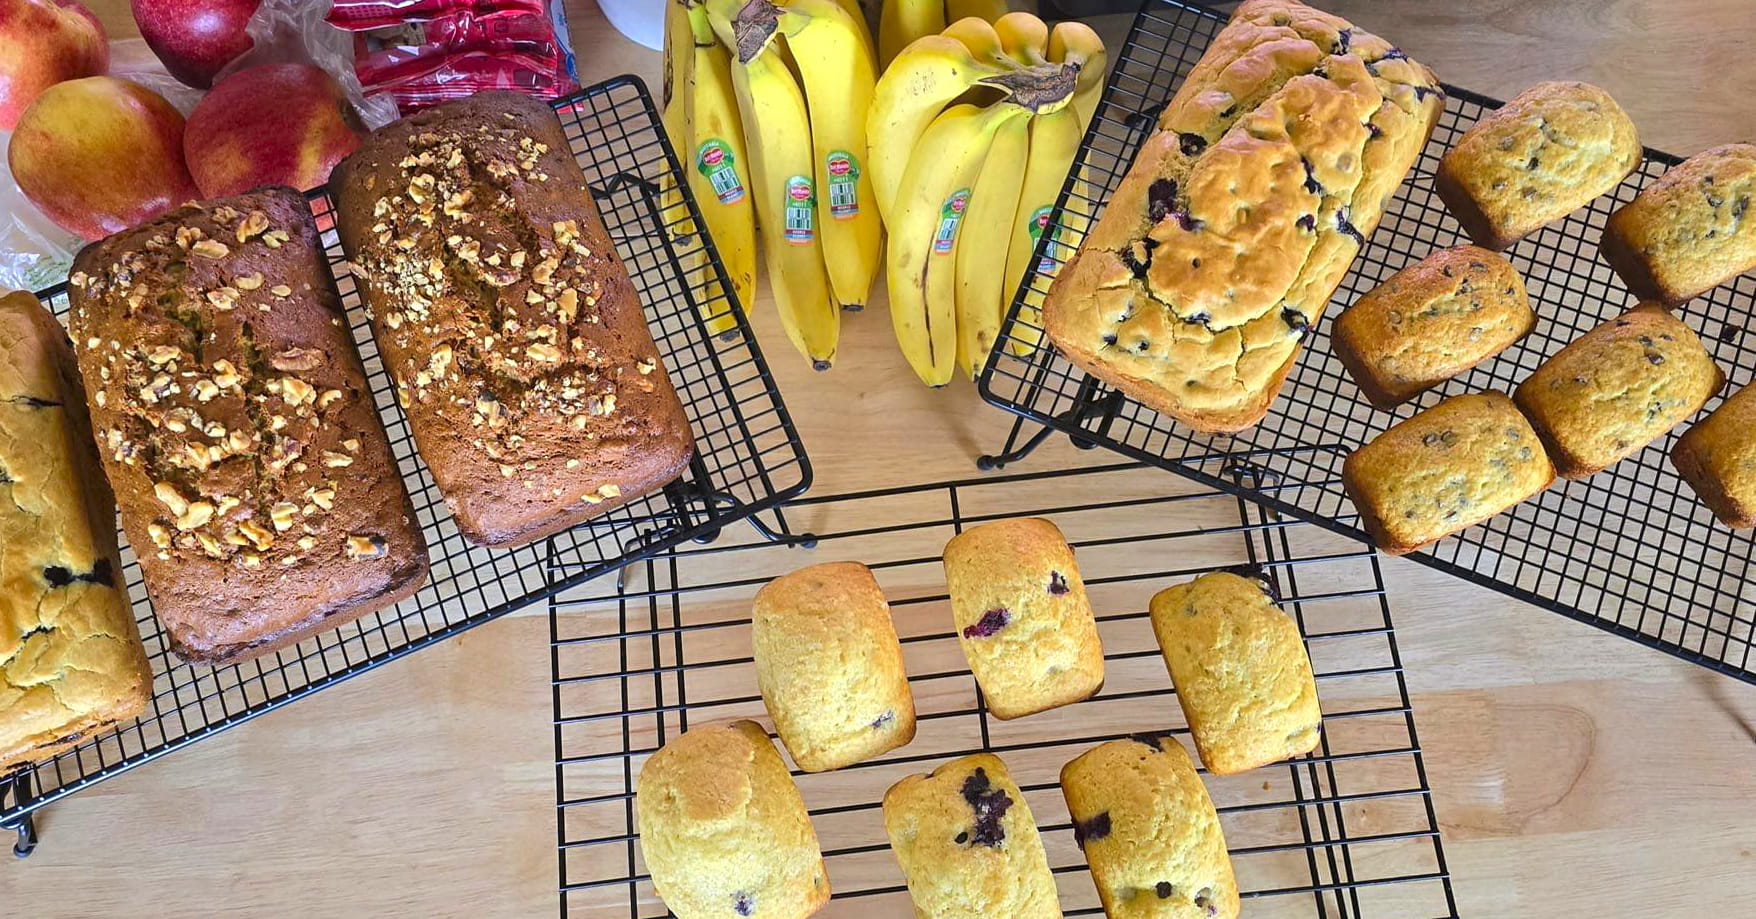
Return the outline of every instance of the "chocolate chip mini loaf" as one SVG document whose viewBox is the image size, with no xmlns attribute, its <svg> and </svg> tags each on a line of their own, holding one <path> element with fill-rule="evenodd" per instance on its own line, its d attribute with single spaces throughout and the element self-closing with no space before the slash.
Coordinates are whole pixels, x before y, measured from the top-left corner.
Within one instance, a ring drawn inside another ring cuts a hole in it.
<svg viewBox="0 0 1756 919">
<path fill-rule="evenodd" d="M 1234 919 L 1239 915 L 1240 895 L 1216 810 L 1190 758 L 1174 737 L 1145 736 L 1108 742 L 1081 755 L 1061 769 L 1060 782 L 1073 822 L 1076 839 L 1085 855 L 1108 919 Z"/>
<path fill-rule="evenodd" d="M 636 809 L 642 856 L 657 894 L 677 919 L 805 919 L 829 900 L 830 890 L 818 841 L 802 799 L 782 759 L 762 728 L 752 721 L 695 727 L 668 743 L 645 762 L 637 780 Z"/>
<path fill-rule="evenodd" d="M 911 775 L 890 788 L 883 798 L 884 827 L 907 882 L 917 919 L 1058 919 L 1062 916 L 1043 844 L 1022 793 L 999 757 L 983 753 L 956 759 L 925 775 Z"/>
<path fill-rule="evenodd" d="M 1746 386 L 1678 438 L 1671 452 L 1671 460 L 1679 473 L 1720 521 L 1735 529 L 1756 527 L 1756 386 Z"/>
<path fill-rule="evenodd" d="M 1265 581 L 1224 571 L 1210 573 L 1155 594 L 1149 607 L 1153 629 L 1204 766 L 1215 775 L 1235 774 L 1310 752 L 1320 741 L 1321 714 L 1311 664 L 1296 622 L 1276 606 Z"/>
<path fill-rule="evenodd" d="M 73 263 L 70 324 L 101 454 L 157 615 L 178 655 L 193 662 L 228 663 L 269 652 L 407 597 L 422 585 L 428 569 L 424 541 L 380 422 L 305 199 L 293 189 L 269 189 L 184 207 L 84 249 Z"/>
<path fill-rule="evenodd" d="M 371 311 L 373 332 L 420 452 L 465 537 L 481 545 L 513 545 L 544 538 L 645 495 L 678 478 L 693 451 L 689 424 L 652 340 L 639 299 L 603 224 L 560 124 L 548 105 L 515 92 L 485 92 L 413 114 L 373 134 L 332 173 L 339 233 Z"/>
<path fill-rule="evenodd" d="M 1401 270 L 1345 310 L 1335 321 L 1331 336 L 1333 351 L 1373 406 L 1388 410 L 1496 355 L 1532 331 L 1536 321 L 1521 277 L 1510 263 L 1494 253 L 1471 245 L 1435 251 L 1417 264 Z"/>
<path fill-rule="evenodd" d="M 1388 554 L 1399 555 L 1416 551 L 1448 535 L 1488 519 L 1543 491 L 1554 482 L 1555 469 L 1530 423 L 1507 396 L 1497 391 L 1454 396 L 1391 427 L 1351 453 L 1343 463 L 1342 483 L 1375 544 Z"/>
<path fill-rule="evenodd" d="M 113 496 L 100 470 L 74 357 L 61 326 L 28 292 L 0 296 L 0 653 L 0 773 L 22 763 L 39 762 L 141 713 L 151 696 L 153 679 L 126 593 L 116 539 Z"/>
<path fill-rule="evenodd" d="M 1611 216 L 1601 242 L 1602 254 L 1636 296 L 1675 307 L 1756 267 L 1756 216 L 1750 213 L 1751 201 L 1756 195 L 1756 144 L 1739 143 L 1706 150 L 1671 169 Z"/>
<path fill-rule="evenodd" d="M 884 594 L 869 568 L 856 562 L 835 562 L 806 567 L 770 581 L 755 596 L 752 627 L 755 663 L 763 701 L 784 744 L 800 768 L 813 773 L 845 767 L 909 743 L 915 735 L 916 719 L 901 648 Z"/>
<path fill-rule="evenodd" d="M 1544 82 L 1531 87 L 1472 126 L 1441 161 L 1433 188 L 1477 245 L 1496 250 L 1506 249 L 1523 237 L 1567 216 L 1620 184 L 1641 163 L 1643 152 L 1635 125 L 1619 105 L 1603 89 L 1581 82 Z"/>
<path fill-rule="evenodd" d="M 1602 323 L 1549 358 L 1514 391 L 1514 400 L 1536 429 L 1562 477 L 1585 478 L 1642 449 L 1697 412 L 1723 385 L 1725 377 L 1691 329 L 1658 304 L 1643 304 L 1616 318 Z"/>
<path fill-rule="evenodd" d="M 993 715 L 1005 721 L 1086 699 L 1100 690 L 1104 677 L 1104 659 L 1100 637 L 1071 548 L 1055 525 L 1043 519 L 1023 518 L 985 523 L 955 537 L 946 545 L 943 557 L 955 627 L 972 672 Z"/>
<path fill-rule="evenodd" d="M 1436 77 L 1389 43 L 1340 19 L 1290 0 L 1249 0 L 1241 5 L 1171 101 L 1093 230 L 1053 284 L 1043 307 L 1047 334 L 1070 361 L 1159 411 L 1201 432 L 1234 432 L 1255 424 L 1266 414 L 1306 338 L 1423 147 L 1444 105 Z"/>
</svg>

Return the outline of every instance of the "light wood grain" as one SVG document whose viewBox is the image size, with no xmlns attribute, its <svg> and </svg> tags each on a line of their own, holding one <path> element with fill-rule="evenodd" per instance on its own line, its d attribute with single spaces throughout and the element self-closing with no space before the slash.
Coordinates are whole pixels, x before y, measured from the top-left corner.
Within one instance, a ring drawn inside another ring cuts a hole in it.
<svg viewBox="0 0 1756 919">
<path fill-rule="evenodd" d="M 0 916 L 532 916 L 557 909 L 548 626 L 539 608 L 487 626 L 76 796 L 40 815 L 44 844 L 30 860 L 0 867 Z M 1756 893 L 1755 689 L 1404 561 L 1386 561 L 1392 603 L 1462 914 L 1558 917 L 1747 915 Z M 1648 143 L 1680 153 L 1751 136 L 1756 120 L 1756 23 L 1747 0 L 1330 0 L 1322 3 L 1395 40 L 1454 84 L 1505 97 L 1540 79 L 1583 78 L 1607 87 L 1636 118 Z M 1010 423 L 962 382 L 937 393 L 919 388 L 892 343 L 882 299 L 849 320 L 837 369 L 813 374 L 783 341 L 765 298 L 755 321 L 817 469 L 816 494 L 973 474 L 972 457 L 996 446 Z M 582 79 L 632 72 L 658 87 L 658 58 L 611 32 L 591 0 L 568 2 Z M 1037 470 L 1092 460 L 1057 439 L 1023 467 Z M 133 32 L 123 0 L 92 3 L 115 38 Z M 1107 38 L 1120 41 L 1126 16 L 1099 23 Z"/>
</svg>

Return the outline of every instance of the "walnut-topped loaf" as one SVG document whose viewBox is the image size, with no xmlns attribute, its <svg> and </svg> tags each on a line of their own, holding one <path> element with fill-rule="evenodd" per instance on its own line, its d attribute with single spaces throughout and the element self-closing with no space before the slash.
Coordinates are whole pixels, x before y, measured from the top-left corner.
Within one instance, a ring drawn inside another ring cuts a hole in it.
<svg viewBox="0 0 1756 919">
<path fill-rule="evenodd" d="M 70 324 L 100 453 L 155 609 L 176 653 L 191 661 L 228 663 L 266 653 L 409 596 L 426 579 L 427 551 L 384 433 L 304 196 L 283 187 L 190 205 L 88 247 L 74 260 Z"/>
<path fill-rule="evenodd" d="M 1234 432 L 1255 424 L 1265 415 L 1307 336 L 1417 157 L 1443 108 L 1443 93 L 1431 72 L 1379 37 L 1291 0 L 1247 0 L 1219 34 L 1166 109 L 1096 226 L 1051 288 L 1044 305 L 1046 331 L 1059 349 L 1077 365 L 1178 421 L 1204 432 Z"/>
<path fill-rule="evenodd" d="M 423 111 L 378 131 L 333 171 L 340 237 L 371 309 L 373 330 L 422 456 L 466 537 L 484 546 L 523 543 L 553 534 L 662 487 L 685 470 L 693 447 L 688 423 L 647 327 L 639 299 L 601 221 L 557 118 L 546 104 L 515 93 L 488 92 Z"/>
</svg>

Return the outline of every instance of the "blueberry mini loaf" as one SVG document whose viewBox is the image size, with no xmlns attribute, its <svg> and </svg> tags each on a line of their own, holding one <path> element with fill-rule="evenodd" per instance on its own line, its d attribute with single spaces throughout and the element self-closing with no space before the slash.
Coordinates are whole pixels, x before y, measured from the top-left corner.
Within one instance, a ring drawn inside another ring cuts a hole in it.
<svg viewBox="0 0 1756 919">
<path fill-rule="evenodd" d="M 1084 853 L 1107 917 L 1116 919 L 1234 919 L 1239 915 L 1240 896 L 1216 810 L 1188 754 L 1173 737 L 1142 736 L 1105 743 L 1081 755 L 1061 769 L 1060 782 L 1074 825 L 1076 840 Z"/>
<path fill-rule="evenodd" d="M 157 615 L 178 655 L 193 662 L 228 663 L 272 651 L 410 596 L 427 577 L 427 549 L 389 447 L 304 196 L 291 189 L 267 189 L 181 208 L 84 249 L 73 263 L 70 324 L 104 464 Z"/>
<path fill-rule="evenodd" d="M 1545 490 L 1555 479 L 1555 469 L 1530 423 L 1506 395 L 1491 392 L 1454 396 L 1390 428 L 1350 454 L 1343 464 L 1342 483 L 1377 547 L 1397 556 L 1418 550 L 1450 534 L 1488 519 Z"/>
<path fill-rule="evenodd" d="M 1215 775 L 1234 774 L 1310 752 L 1320 740 L 1321 715 L 1311 663 L 1295 621 L 1276 606 L 1263 581 L 1228 572 L 1213 572 L 1155 594 L 1149 607 L 1152 625 L 1203 764 Z"/>
<path fill-rule="evenodd" d="M 1061 919 L 1056 888 L 1036 825 L 1021 792 L 1000 759 L 990 754 L 976 754 L 949 762 L 927 775 L 912 775 L 895 784 L 883 797 L 885 831 L 906 879 L 917 919 Z"/>
<path fill-rule="evenodd" d="M 1494 253 L 1471 245 L 1435 251 L 1417 264 L 1399 271 L 1344 311 L 1336 320 L 1332 334 L 1333 350 L 1372 405 L 1388 410 L 1496 355 L 1532 331 L 1536 321 L 1521 277 L 1510 263 Z"/>
<path fill-rule="evenodd" d="M 520 544 L 553 534 L 663 487 L 686 469 L 693 445 L 688 423 L 648 330 L 641 304 L 608 236 L 557 117 L 546 104 L 514 92 L 485 92 L 413 114 L 373 134 L 332 173 L 340 239 L 361 283 L 384 364 L 392 377 L 420 452 L 465 537 L 484 546 Z"/>
<path fill-rule="evenodd" d="M 1059 530 L 1047 520 L 1030 518 L 998 521 L 975 527 L 953 538 L 944 549 L 944 561 L 955 627 L 973 674 L 985 696 L 989 711 L 998 719 L 1013 719 L 1082 700 L 1098 692 L 1104 679 L 1104 660 L 1100 637 L 1072 551 Z"/>
<path fill-rule="evenodd" d="M 906 744 L 914 738 L 916 720 L 902 653 L 887 602 L 870 569 L 856 562 L 835 562 L 807 567 L 773 580 L 756 594 L 753 617 L 754 655 L 762 697 L 779 734 L 798 766 L 809 773 L 841 768 Z"/>
<path fill-rule="evenodd" d="M 818 841 L 802 799 L 782 759 L 762 728 L 751 721 L 696 727 L 664 746 L 644 764 L 637 781 L 636 807 L 642 854 L 657 894 L 677 919 L 805 919 L 829 900 L 830 890 Z"/>
<path fill-rule="evenodd" d="M 1515 390 L 1514 399 L 1536 429 L 1562 477 L 1585 478 L 1640 450 L 1697 412 L 1722 387 L 1725 377 L 1689 327 L 1656 304 L 1643 304 L 1616 318 L 1602 323 L 1549 358 Z"/>
<path fill-rule="evenodd" d="M 61 325 L 26 292 L 0 296 L 0 495 L 0 607 L 0 773 L 14 765 L 45 760 L 89 737 L 140 714 L 151 695 L 153 680 L 124 588 L 113 513 L 114 500 L 100 470 L 73 355 Z"/>
<path fill-rule="evenodd" d="M 1675 307 L 1756 267 L 1756 216 L 1749 213 L 1756 190 L 1756 144 L 1732 144 L 1702 152 L 1668 171 L 1610 217 L 1601 242 L 1602 254 L 1636 296 Z"/>
<path fill-rule="evenodd" d="M 1495 250 L 1506 249 L 1523 237 L 1567 216 L 1620 184 L 1641 162 L 1643 154 L 1636 127 L 1619 105 L 1603 89 L 1580 82 L 1543 82 L 1530 88 L 1472 126 L 1442 159 L 1435 177 L 1435 190 L 1476 244 Z"/>
<path fill-rule="evenodd" d="M 1233 432 L 1255 425 L 1266 413 L 1306 338 L 1422 149 L 1444 103 L 1434 75 L 1385 41 L 1340 19 L 1289 0 L 1249 0 L 1241 5 L 1171 101 L 1094 229 L 1051 287 L 1044 306 L 1045 330 L 1073 363 L 1199 432 Z"/>
<path fill-rule="evenodd" d="M 1671 452 L 1671 460 L 1679 473 L 1720 521 L 1733 528 L 1756 528 L 1756 387 L 1744 387 L 1678 438 Z"/>
</svg>

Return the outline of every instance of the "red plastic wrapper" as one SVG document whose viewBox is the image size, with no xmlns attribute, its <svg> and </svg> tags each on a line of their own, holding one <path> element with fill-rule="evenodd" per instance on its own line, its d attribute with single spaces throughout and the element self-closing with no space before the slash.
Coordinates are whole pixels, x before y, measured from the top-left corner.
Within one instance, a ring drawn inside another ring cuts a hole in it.
<svg viewBox="0 0 1756 919">
<path fill-rule="evenodd" d="M 546 99 L 579 89 L 562 4 L 556 0 L 336 0 L 325 18 L 330 24 L 354 34 L 355 70 L 366 91 L 388 93 L 405 112 L 492 89 L 511 90 Z"/>
</svg>

